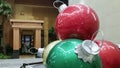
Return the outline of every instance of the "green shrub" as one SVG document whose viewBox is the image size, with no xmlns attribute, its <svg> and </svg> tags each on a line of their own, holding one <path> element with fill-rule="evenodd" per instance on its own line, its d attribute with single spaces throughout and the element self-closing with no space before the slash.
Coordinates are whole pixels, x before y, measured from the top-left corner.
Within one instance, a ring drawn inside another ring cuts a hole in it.
<svg viewBox="0 0 120 68">
<path fill-rule="evenodd" d="M 0 59 L 11 59 L 13 57 L 6 55 L 5 55 L 1 53 L 0 54 Z"/>
<path fill-rule="evenodd" d="M 51 27 L 48 32 L 49 32 L 49 43 L 54 41 L 57 40 L 56 32 L 54 27 Z"/>
</svg>

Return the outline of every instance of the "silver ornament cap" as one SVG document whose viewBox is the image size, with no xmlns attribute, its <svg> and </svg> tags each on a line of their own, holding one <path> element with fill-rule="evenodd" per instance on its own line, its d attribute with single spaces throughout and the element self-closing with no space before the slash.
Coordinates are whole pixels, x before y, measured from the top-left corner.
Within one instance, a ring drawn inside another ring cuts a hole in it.
<svg viewBox="0 0 120 68">
<path fill-rule="evenodd" d="M 92 63 L 94 60 L 94 56 L 98 54 L 100 51 L 100 47 L 93 41 L 89 40 L 85 40 L 85 42 L 84 40 L 82 44 L 75 47 L 75 52 L 78 56 L 78 58 L 84 60 L 82 61 L 87 62 Z"/>
</svg>

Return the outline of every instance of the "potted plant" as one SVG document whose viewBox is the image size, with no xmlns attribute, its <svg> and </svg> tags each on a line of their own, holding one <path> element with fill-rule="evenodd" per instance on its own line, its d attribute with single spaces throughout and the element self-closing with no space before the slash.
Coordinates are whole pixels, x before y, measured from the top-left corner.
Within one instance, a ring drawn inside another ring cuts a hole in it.
<svg viewBox="0 0 120 68">
<path fill-rule="evenodd" d="M 49 43 L 53 41 L 57 40 L 56 32 L 54 28 L 55 27 L 51 27 L 48 32 L 49 32 Z"/>
</svg>

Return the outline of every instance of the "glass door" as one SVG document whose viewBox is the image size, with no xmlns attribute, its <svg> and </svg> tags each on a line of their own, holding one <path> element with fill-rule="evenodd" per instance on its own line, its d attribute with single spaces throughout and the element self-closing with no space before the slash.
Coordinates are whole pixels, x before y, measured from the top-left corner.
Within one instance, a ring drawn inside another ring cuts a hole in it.
<svg viewBox="0 0 120 68">
<path fill-rule="evenodd" d="M 32 35 L 22 35 L 21 38 L 21 52 L 20 50 L 21 54 L 24 54 L 29 53 L 29 49 L 32 47 L 34 47 L 34 36 Z"/>
</svg>

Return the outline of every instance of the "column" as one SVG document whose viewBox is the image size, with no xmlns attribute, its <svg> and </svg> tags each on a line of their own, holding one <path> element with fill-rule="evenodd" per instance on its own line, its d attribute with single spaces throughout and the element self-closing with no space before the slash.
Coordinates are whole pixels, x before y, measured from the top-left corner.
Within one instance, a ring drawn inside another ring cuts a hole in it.
<svg viewBox="0 0 120 68">
<path fill-rule="evenodd" d="M 36 29 L 35 32 L 35 48 L 37 48 L 37 49 L 41 47 L 41 29 Z"/>
<path fill-rule="evenodd" d="M 48 30 L 48 24 L 49 26 L 48 22 L 48 18 L 46 16 L 44 19 L 45 23 L 44 21 L 44 46 L 45 48 L 48 44 L 48 37 L 49 39 Z"/>
<path fill-rule="evenodd" d="M 13 28 L 13 58 L 19 58 L 19 53 L 20 41 L 20 35 L 19 28 Z"/>
</svg>

